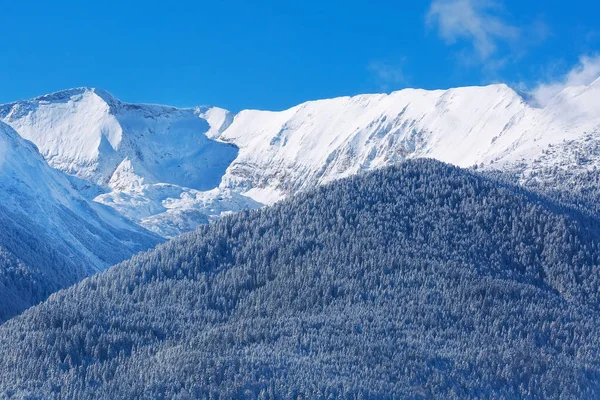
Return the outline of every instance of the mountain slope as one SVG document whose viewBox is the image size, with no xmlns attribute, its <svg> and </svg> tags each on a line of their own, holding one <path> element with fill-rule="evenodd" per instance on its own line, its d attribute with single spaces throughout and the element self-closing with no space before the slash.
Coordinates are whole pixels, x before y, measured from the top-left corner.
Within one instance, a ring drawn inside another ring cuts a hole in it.
<svg viewBox="0 0 600 400">
<path fill-rule="evenodd" d="M 506 84 L 432 91 L 408 89 L 386 94 L 363 95 L 307 102 L 280 112 L 245 110 L 236 115 L 215 107 L 179 109 L 173 107 L 122 103 L 103 90 L 80 88 L 0 106 L 0 118 L 38 146 L 51 165 L 91 183 L 82 186 L 95 200 L 115 208 L 129 219 L 163 236 L 170 237 L 227 213 L 268 204 L 333 180 L 398 163 L 410 158 L 429 157 L 461 166 L 508 172 L 521 184 L 538 187 L 547 181 L 569 191 L 571 181 L 585 181 L 585 175 L 600 163 L 600 120 L 600 79 L 587 86 L 566 88 L 543 109 L 532 106 Z M 559 171 L 569 174 L 569 179 L 553 180 Z M 590 192 L 588 184 L 581 190 Z"/>
<path fill-rule="evenodd" d="M 33 144 L 23 139 L 10 127 L 0 122 L 0 196 L 3 200 L 0 204 L 0 293 L 0 322 L 44 299 L 51 293 L 68 286 L 91 274 L 102 270 L 158 243 L 160 238 L 129 222 L 107 207 L 85 200 L 72 186 L 66 175 L 48 166 Z"/>
<path fill-rule="evenodd" d="M 1 106 L 0 118 L 17 130 L 20 135 L 36 144 L 44 156 L 53 167 L 100 185 L 134 185 L 138 183 L 120 180 L 111 182 L 114 173 L 125 160 L 138 174 L 141 180 L 148 183 L 161 182 L 175 184 L 201 190 L 211 189 L 219 185 L 221 174 L 238 153 L 234 146 L 209 140 L 205 133 L 210 130 L 221 131 L 231 118 L 225 110 L 201 108 L 195 109 L 178 109 L 173 107 L 154 105 L 136 105 L 122 103 L 106 92 L 98 89 L 78 88 Z"/>
<path fill-rule="evenodd" d="M 431 91 L 407 89 L 389 94 L 363 95 L 308 102 L 282 112 L 242 111 L 218 138 L 240 146 L 240 153 L 224 177 L 227 185 L 260 193 L 266 191 L 267 198 L 277 198 L 362 171 L 395 164 L 408 158 L 431 157 L 463 166 L 470 166 L 483 161 L 495 152 L 490 143 L 494 135 L 499 135 L 512 120 L 526 110 L 527 106 L 519 96 L 505 85 L 453 89 L 446 91 Z"/>
<path fill-rule="evenodd" d="M 98 187 L 87 192 L 100 196 L 97 200 L 109 205 L 129 203 L 129 206 L 118 208 L 129 219 L 164 236 L 174 235 L 172 219 L 185 218 L 182 230 L 189 230 L 211 218 L 219 216 L 220 212 L 206 205 L 205 197 L 198 193 L 217 188 L 226 169 L 237 154 L 236 146 L 209 139 L 206 134 L 216 135 L 229 124 L 232 117 L 226 110 L 205 107 L 185 109 L 155 105 L 139 105 L 122 103 L 106 92 L 98 89 L 79 88 L 50 94 L 26 101 L 21 101 L 0 106 L 0 119 L 13 127 L 23 137 L 35 143 L 51 166 L 84 180 Z M 243 208 L 260 206 L 255 202 L 224 190 L 221 196 Z M 151 215 L 141 209 L 130 212 L 142 197 L 147 207 L 152 207 Z M 152 223 L 146 223 L 149 216 Z M 233 207 L 227 211 L 236 211 Z"/>
<path fill-rule="evenodd" d="M 112 398 L 449 398 L 596 398 L 600 393 L 600 337 L 599 290 L 600 222 L 513 186 L 500 184 L 472 173 L 431 160 L 416 160 L 363 176 L 342 180 L 258 211 L 240 213 L 184 235 L 57 294 L 0 327 L 0 394 L 19 397 Z"/>
<path fill-rule="evenodd" d="M 507 85 L 497 85 L 433 91 L 407 89 L 389 94 L 363 95 L 308 102 L 281 112 L 242 111 L 218 138 L 239 146 L 240 153 L 227 170 L 221 186 L 232 188 L 263 202 L 269 203 L 297 192 L 343 177 L 397 163 L 410 158 L 429 157 L 464 167 L 475 166 L 514 172 L 520 177 L 534 174 L 542 168 L 553 167 L 584 172 L 588 169 L 562 157 L 543 158 L 547 150 L 559 155 L 567 140 L 584 147 L 591 136 L 595 142 L 600 140 L 600 80 L 586 87 L 570 88 L 559 94 L 545 109 L 533 107 Z M 593 165 L 600 166 L 600 155 L 593 153 L 589 159 Z"/>
</svg>

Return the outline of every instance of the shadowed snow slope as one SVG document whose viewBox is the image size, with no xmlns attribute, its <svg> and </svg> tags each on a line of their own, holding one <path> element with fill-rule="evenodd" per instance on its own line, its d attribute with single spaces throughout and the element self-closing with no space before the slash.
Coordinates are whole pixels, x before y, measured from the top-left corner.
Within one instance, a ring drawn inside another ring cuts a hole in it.
<svg viewBox="0 0 600 400">
<path fill-rule="evenodd" d="M 49 166 L 33 144 L 23 139 L 9 126 L 0 122 L 0 243 L 0 322 L 47 297 L 51 293 L 61 288 L 66 287 L 91 274 L 102 270 L 158 243 L 160 238 L 132 223 L 108 207 L 86 200 L 73 188 L 67 175 Z"/>
</svg>

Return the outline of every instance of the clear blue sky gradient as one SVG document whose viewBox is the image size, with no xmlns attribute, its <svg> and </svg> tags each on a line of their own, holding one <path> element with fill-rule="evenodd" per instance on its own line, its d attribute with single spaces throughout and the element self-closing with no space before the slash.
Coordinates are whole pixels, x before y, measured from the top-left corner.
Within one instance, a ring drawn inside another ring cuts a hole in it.
<svg viewBox="0 0 600 400">
<path fill-rule="evenodd" d="M 124 101 L 161 103 L 182 106 L 211 104 L 237 111 L 244 108 L 283 109 L 307 100 L 371 92 L 390 91 L 410 86 L 431 89 L 500 82 L 529 84 L 566 71 L 583 55 L 600 53 L 600 2 L 588 0 L 506 0 L 494 10 L 505 22 L 526 32 L 518 45 L 500 43 L 497 51 L 490 59 L 468 62 L 472 44 L 466 39 L 458 39 L 456 43 L 444 42 L 435 26 L 427 26 L 426 17 L 431 1 L 359 1 L 355 0 L 253 1 L 84 1 L 0 0 L 2 15 L 1 24 L 0 103 L 26 98 L 70 87 L 87 86 L 104 88 Z M 539 38 L 535 32 L 533 26 L 545 28 Z"/>
</svg>

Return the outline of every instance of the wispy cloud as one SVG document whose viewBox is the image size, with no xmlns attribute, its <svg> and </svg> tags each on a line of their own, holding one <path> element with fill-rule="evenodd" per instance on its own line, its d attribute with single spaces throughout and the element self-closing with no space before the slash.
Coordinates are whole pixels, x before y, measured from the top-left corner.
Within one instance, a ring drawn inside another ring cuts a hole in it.
<svg viewBox="0 0 600 400">
<path fill-rule="evenodd" d="M 499 2 L 491 0 L 434 0 L 431 5 L 426 18 L 427 25 L 431 28 L 437 28 L 441 38 L 449 44 L 454 44 L 461 40 L 465 40 L 471 43 L 475 55 L 482 61 L 488 60 L 496 53 L 501 42 L 510 43 L 518 41 L 522 34 L 521 29 L 513 25 L 501 17 L 503 8 Z"/>
<path fill-rule="evenodd" d="M 469 66 L 482 66 L 484 74 L 490 78 L 498 79 L 498 72 L 508 65 L 516 62 L 528 53 L 531 48 L 543 42 L 552 34 L 550 29 L 540 16 L 520 26 L 514 23 L 510 14 L 505 10 L 502 0 L 433 0 L 426 16 L 426 24 L 429 29 L 435 29 L 443 40 L 450 45 L 454 45 L 458 49 L 457 54 L 461 64 Z"/>
<path fill-rule="evenodd" d="M 594 55 L 590 56 L 582 56 L 577 64 L 565 75 L 547 82 L 541 83 L 530 91 L 537 105 L 543 107 L 547 105 L 550 100 L 563 90 L 568 87 L 584 85 L 588 85 L 600 77 L 600 55 Z"/>
<path fill-rule="evenodd" d="M 367 66 L 367 70 L 372 74 L 381 91 L 388 91 L 391 89 L 396 89 L 400 86 L 406 85 L 408 81 L 403 69 L 404 61 L 403 59 L 401 62 L 392 64 L 387 62 L 379 61 L 373 61 Z"/>
</svg>

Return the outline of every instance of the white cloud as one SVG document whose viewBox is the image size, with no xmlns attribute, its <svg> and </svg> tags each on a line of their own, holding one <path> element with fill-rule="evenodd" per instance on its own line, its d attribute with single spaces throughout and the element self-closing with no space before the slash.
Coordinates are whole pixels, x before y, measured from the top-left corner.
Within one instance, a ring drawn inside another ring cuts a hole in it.
<svg viewBox="0 0 600 400">
<path fill-rule="evenodd" d="M 551 99 L 567 87 L 586 85 L 590 84 L 600 77 L 600 54 L 593 56 L 582 56 L 578 64 L 574 67 L 565 75 L 550 82 L 542 83 L 533 89 L 531 93 L 537 105 L 542 107 L 548 104 Z"/>
<path fill-rule="evenodd" d="M 366 67 L 373 75 L 381 90 L 388 91 L 390 88 L 397 89 L 399 85 L 406 85 L 407 79 L 403 70 L 403 65 L 404 61 L 398 64 L 394 64 L 378 61 L 373 61 Z"/>
<path fill-rule="evenodd" d="M 434 0 L 431 5 L 426 18 L 428 27 L 437 27 L 440 35 L 447 43 L 453 44 L 462 39 L 471 42 L 475 53 L 480 61 L 486 61 L 498 50 L 499 42 L 516 43 L 521 37 L 521 30 L 507 22 L 498 15 L 502 9 L 501 3 L 491 0 Z"/>
</svg>

